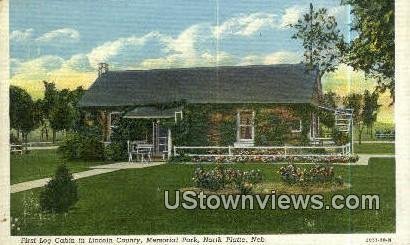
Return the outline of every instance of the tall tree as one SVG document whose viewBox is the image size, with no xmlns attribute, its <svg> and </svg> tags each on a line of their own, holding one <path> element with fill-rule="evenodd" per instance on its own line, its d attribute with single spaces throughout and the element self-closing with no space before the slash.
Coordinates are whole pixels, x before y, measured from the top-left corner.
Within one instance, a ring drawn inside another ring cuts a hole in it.
<svg viewBox="0 0 410 245">
<path fill-rule="evenodd" d="M 14 86 L 10 86 L 9 96 L 10 98 L 10 126 L 17 131 L 17 138 L 19 138 L 21 133 L 23 141 L 27 142 L 27 138 L 28 134 L 38 126 L 39 122 L 39 117 L 36 113 L 35 105 L 30 95 L 24 90 L 18 87 Z"/>
<path fill-rule="evenodd" d="M 46 138 L 48 141 L 48 136 L 49 124 L 51 116 L 51 113 L 56 103 L 58 95 L 58 91 L 56 88 L 55 84 L 51 82 L 43 81 L 44 87 L 44 97 L 41 101 L 42 110 L 43 116 L 46 120 L 43 121 L 42 126 L 42 136 L 44 132 L 45 136 L 46 134 Z M 55 142 L 55 137 L 56 133 L 54 129 L 52 129 L 53 131 L 53 142 Z"/>
<path fill-rule="evenodd" d="M 337 26 L 337 22 L 334 16 L 328 15 L 327 10 L 328 9 L 322 8 L 315 10 L 312 4 L 310 4 L 309 12 L 303 15 L 296 24 L 291 24 L 290 26 L 295 29 L 295 33 L 292 37 L 293 39 L 297 39 L 301 41 L 304 49 L 304 62 L 309 69 L 317 69 L 319 73 L 319 80 L 327 72 L 334 71 L 341 60 L 341 52 L 342 48 L 339 46 L 343 45 L 343 36 Z"/>
<path fill-rule="evenodd" d="M 67 88 L 57 92 L 57 95 L 54 101 L 54 103 L 49 113 L 49 117 L 50 125 L 53 130 L 53 143 L 56 139 L 56 132 L 64 130 L 68 130 L 72 128 L 74 123 L 75 117 L 76 116 L 75 109 L 70 100 L 71 96 L 70 92 Z"/>
<path fill-rule="evenodd" d="M 359 144 L 361 144 L 362 134 L 365 127 L 372 130 L 372 128 L 377 119 L 378 109 L 379 111 L 380 105 L 378 104 L 379 94 L 377 90 L 376 90 L 371 93 L 367 90 L 362 94 L 355 94 L 357 93 L 350 94 L 344 98 L 344 103 L 347 108 L 353 109 L 353 120 L 355 126 L 359 133 Z"/>
<path fill-rule="evenodd" d="M 351 30 L 359 35 L 347 45 L 347 57 L 346 62 L 354 68 L 362 70 L 367 74 L 377 79 L 380 91 L 389 89 L 394 103 L 394 69 L 395 65 L 394 16 L 394 0 L 374 0 L 370 2 L 367 0 L 342 0 L 342 4 L 351 5 L 351 12 L 353 17 Z"/>
<path fill-rule="evenodd" d="M 373 138 L 373 126 L 376 121 L 377 121 L 377 117 L 378 111 L 381 105 L 378 104 L 379 94 L 376 90 L 371 93 L 367 90 L 365 90 L 363 98 L 364 102 L 363 109 L 363 123 L 366 127 L 370 133 Z"/>
</svg>

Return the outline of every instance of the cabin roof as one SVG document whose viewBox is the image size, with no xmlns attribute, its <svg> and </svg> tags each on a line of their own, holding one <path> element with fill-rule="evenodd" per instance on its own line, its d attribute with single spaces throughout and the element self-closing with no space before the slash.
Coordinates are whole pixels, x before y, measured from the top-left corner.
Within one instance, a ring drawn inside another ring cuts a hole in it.
<svg viewBox="0 0 410 245">
<path fill-rule="evenodd" d="M 142 70 L 108 71 L 99 76 L 92 85 L 85 93 L 80 102 L 80 107 L 107 107 L 130 106 L 161 104 L 183 101 L 194 104 L 203 103 L 314 103 L 314 93 L 316 88 L 317 72 L 307 71 L 304 64 L 280 64 L 276 65 L 232 66 L 185 68 Z"/>
</svg>

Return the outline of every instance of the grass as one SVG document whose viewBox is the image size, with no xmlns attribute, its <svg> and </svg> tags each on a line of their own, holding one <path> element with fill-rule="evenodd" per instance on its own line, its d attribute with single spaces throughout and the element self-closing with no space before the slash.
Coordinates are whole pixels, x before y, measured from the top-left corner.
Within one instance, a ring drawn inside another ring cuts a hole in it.
<svg viewBox="0 0 410 245">
<path fill-rule="evenodd" d="M 354 148 L 355 153 L 362 154 L 394 154 L 395 152 L 395 145 L 394 143 L 390 144 L 384 143 L 363 143 L 361 144 L 355 143 Z"/>
<path fill-rule="evenodd" d="M 56 170 L 57 166 L 65 162 L 67 166 L 72 172 L 78 172 L 88 170 L 90 165 L 91 166 L 100 164 L 104 162 L 71 161 L 65 161 L 58 155 L 57 150 L 52 150 L 33 150 L 26 154 L 21 155 L 17 154 L 12 154 L 10 163 L 11 173 L 10 171 L 11 184 L 43 178 L 52 176 Z"/>
<path fill-rule="evenodd" d="M 389 131 L 394 130 L 395 126 L 394 124 L 390 123 L 388 123 L 376 122 L 373 128 L 373 132 L 371 133 L 367 131 L 367 128 L 364 129 L 362 135 L 362 141 L 382 141 L 393 140 L 391 139 L 377 139 L 375 136 L 376 131 Z M 354 140 L 357 141 L 359 140 L 359 136 L 357 128 L 355 131 Z"/>
<path fill-rule="evenodd" d="M 380 195 L 380 210 L 296 210 L 292 209 L 286 210 L 257 209 L 253 210 L 225 210 L 221 209 L 213 210 L 185 210 L 181 208 L 174 210 L 167 210 L 164 206 L 164 190 L 177 190 L 185 187 L 192 186 L 192 175 L 195 165 L 181 165 L 167 164 L 151 168 L 122 170 L 115 172 L 78 180 L 80 200 L 67 215 L 56 215 L 49 218 L 39 218 L 35 215 L 23 216 L 30 208 L 27 200 L 37 200 L 40 189 L 17 193 L 11 195 L 11 216 L 18 219 L 17 225 L 21 231 L 12 230 L 12 235 L 98 235 L 143 234 L 278 234 L 305 233 L 364 233 L 379 232 L 388 233 L 395 232 L 395 160 L 386 158 L 371 158 L 369 166 L 335 166 L 336 174 L 341 176 L 353 186 L 349 189 L 339 190 L 337 194 L 347 195 L 351 193 L 360 194 L 374 193 Z M 262 169 L 267 182 L 280 182 L 277 172 L 280 165 L 256 164 L 237 164 L 233 166 L 240 169 Z M 326 201 L 336 192 L 324 193 Z"/>
</svg>

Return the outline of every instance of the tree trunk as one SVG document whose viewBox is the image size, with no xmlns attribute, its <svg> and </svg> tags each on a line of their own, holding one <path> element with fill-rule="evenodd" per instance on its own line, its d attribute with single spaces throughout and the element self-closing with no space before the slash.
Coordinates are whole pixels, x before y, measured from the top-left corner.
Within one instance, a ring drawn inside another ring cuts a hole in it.
<svg viewBox="0 0 410 245">
<path fill-rule="evenodd" d="M 56 140 L 56 130 L 53 129 L 52 131 L 53 131 L 52 141 L 53 143 L 54 144 Z"/>
<path fill-rule="evenodd" d="M 46 141 L 50 140 L 49 139 L 48 129 L 46 125 L 45 129 Z"/>
<path fill-rule="evenodd" d="M 362 141 L 362 136 L 363 128 L 359 128 L 359 145 L 361 145 Z"/>
<path fill-rule="evenodd" d="M 20 138 L 20 131 L 21 130 L 17 129 L 17 140 L 21 139 Z"/>
</svg>

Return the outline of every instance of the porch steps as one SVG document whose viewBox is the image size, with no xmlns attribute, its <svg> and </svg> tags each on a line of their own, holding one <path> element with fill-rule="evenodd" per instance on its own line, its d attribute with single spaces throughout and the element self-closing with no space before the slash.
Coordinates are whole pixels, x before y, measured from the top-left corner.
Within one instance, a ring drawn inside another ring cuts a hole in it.
<svg viewBox="0 0 410 245">
<path fill-rule="evenodd" d="M 338 130 L 342 132 L 349 132 L 351 126 L 353 115 L 353 110 L 351 109 L 347 109 L 337 108 L 334 113 L 335 117 L 335 125 Z"/>
</svg>

